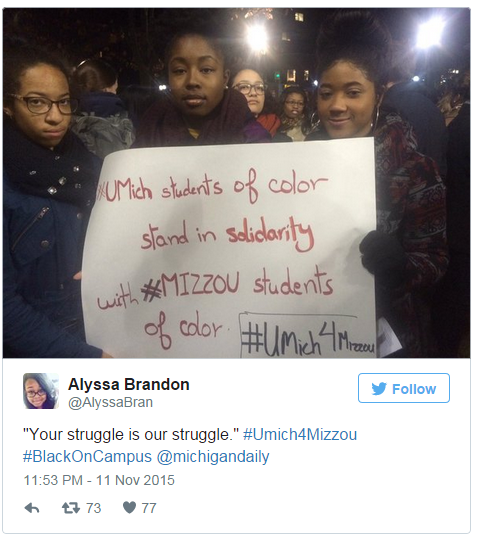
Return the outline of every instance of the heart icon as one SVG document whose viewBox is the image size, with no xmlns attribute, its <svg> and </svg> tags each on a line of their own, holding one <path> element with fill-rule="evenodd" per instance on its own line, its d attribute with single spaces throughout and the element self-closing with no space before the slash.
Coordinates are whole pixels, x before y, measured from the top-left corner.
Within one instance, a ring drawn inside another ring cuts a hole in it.
<svg viewBox="0 0 478 539">
<path fill-rule="evenodd" d="M 133 500 L 133 502 L 124 502 L 123 505 L 125 511 L 130 514 L 131 513 L 135 510 L 136 506 L 136 504 Z"/>
</svg>

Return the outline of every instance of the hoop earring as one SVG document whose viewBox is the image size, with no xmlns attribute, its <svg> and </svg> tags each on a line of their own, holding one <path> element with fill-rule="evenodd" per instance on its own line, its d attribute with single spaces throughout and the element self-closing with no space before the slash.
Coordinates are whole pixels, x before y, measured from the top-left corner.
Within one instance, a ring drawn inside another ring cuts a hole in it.
<svg viewBox="0 0 478 539">
<path fill-rule="evenodd" d="M 311 126 L 311 132 L 314 131 L 318 131 L 321 126 L 321 121 L 318 115 L 317 111 L 314 111 L 311 116 L 310 120 Z"/>
<path fill-rule="evenodd" d="M 380 113 L 380 107 L 378 104 L 376 107 L 376 114 L 374 119 L 371 123 L 371 132 L 373 135 L 375 131 L 378 124 L 379 117 Z"/>
</svg>

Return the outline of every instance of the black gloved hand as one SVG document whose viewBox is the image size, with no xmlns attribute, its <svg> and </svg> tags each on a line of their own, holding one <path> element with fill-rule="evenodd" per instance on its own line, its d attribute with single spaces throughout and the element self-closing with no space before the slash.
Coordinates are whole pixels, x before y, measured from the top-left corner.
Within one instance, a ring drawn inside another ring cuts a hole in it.
<svg viewBox="0 0 478 539">
<path fill-rule="evenodd" d="M 374 274 L 378 283 L 379 284 L 388 288 L 395 288 L 403 284 L 405 277 L 406 255 L 398 239 L 394 236 L 377 231 L 372 231 L 365 236 L 360 244 L 359 248 L 362 255 L 362 264 L 370 273 Z"/>
</svg>

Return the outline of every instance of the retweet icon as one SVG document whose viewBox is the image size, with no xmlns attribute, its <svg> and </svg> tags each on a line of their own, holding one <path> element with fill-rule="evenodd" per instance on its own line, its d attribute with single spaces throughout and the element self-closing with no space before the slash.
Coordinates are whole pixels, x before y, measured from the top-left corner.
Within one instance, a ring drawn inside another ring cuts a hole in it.
<svg viewBox="0 0 478 539">
<path fill-rule="evenodd" d="M 378 385 L 378 386 L 372 383 L 373 395 L 376 396 L 381 395 L 385 390 L 387 384 L 383 382 Z"/>
</svg>

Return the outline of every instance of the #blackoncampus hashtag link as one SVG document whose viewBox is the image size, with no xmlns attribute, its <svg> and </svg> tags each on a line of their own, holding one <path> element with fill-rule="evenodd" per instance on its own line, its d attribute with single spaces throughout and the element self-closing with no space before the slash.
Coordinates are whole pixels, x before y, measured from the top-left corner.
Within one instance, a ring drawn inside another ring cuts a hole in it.
<svg viewBox="0 0 478 539">
<path fill-rule="evenodd" d="M 128 464 L 137 463 L 147 463 L 152 462 L 153 458 L 151 453 L 134 452 L 107 452 L 99 449 L 91 452 L 80 450 L 75 450 L 69 451 L 65 450 L 59 451 L 35 450 L 25 450 L 23 454 L 23 462 L 32 463 L 80 463 L 84 464 L 93 463 L 124 463 Z"/>
</svg>

